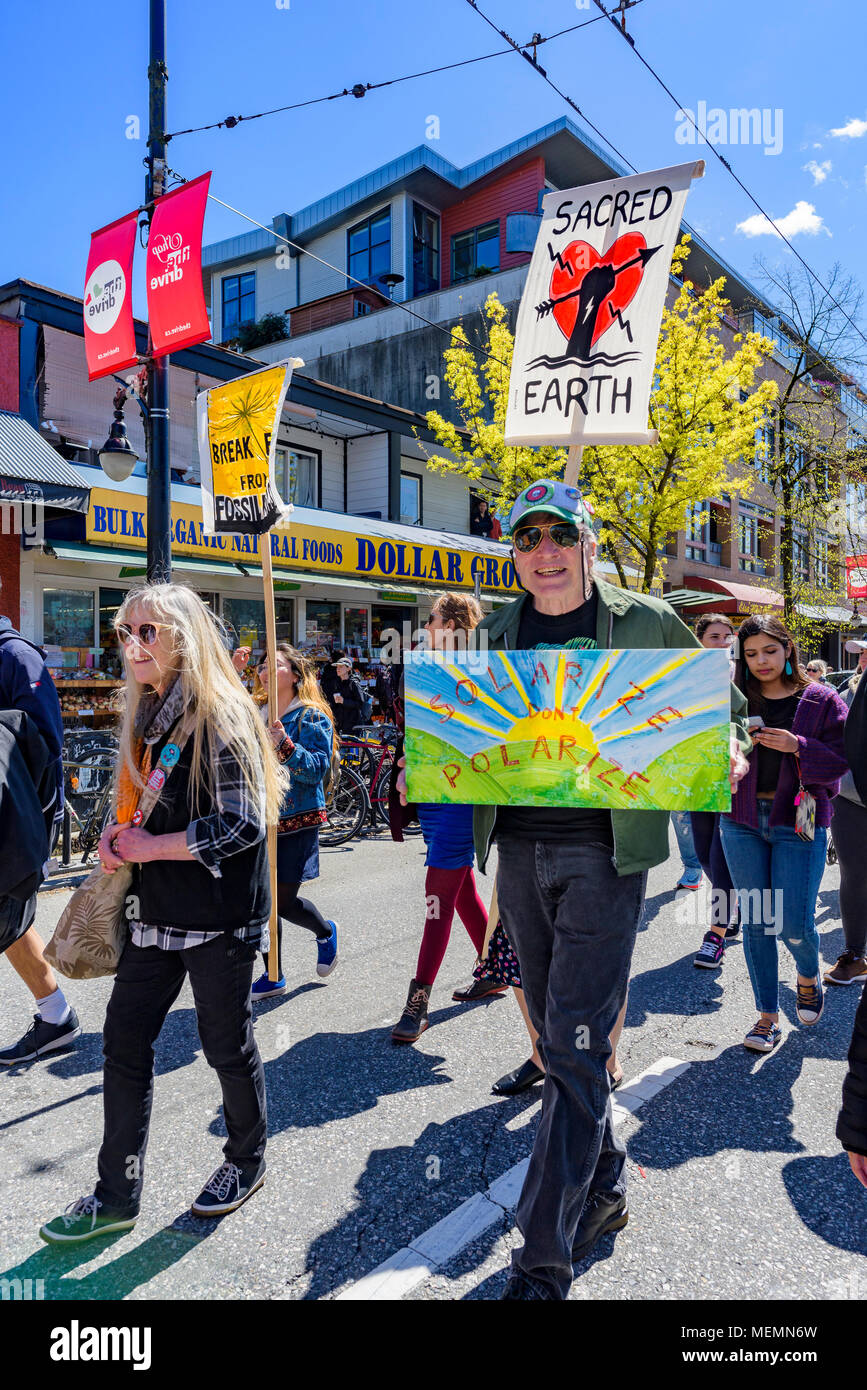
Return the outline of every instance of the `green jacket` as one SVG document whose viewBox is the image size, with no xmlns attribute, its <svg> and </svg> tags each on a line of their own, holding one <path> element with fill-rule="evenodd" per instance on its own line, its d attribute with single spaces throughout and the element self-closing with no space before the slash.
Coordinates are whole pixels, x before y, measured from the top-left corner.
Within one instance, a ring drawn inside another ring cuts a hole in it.
<svg viewBox="0 0 867 1390">
<path fill-rule="evenodd" d="M 643 594 L 621 589 L 597 578 L 594 582 L 599 596 L 596 640 L 599 649 L 683 648 L 700 646 L 698 640 L 665 602 Z M 614 843 L 614 864 L 619 876 L 646 870 L 666 860 L 669 854 L 668 830 L 669 811 L 615 810 L 611 811 Z M 515 601 L 497 610 L 483 620 L 476 631 L 487 630 L 489 647 L 494 650 L 517 650 L 521 610 L 529 595 L 523 594 Z M 474 809 L 474 837 L 476 854 L 480 870 L 485 872 L 497 809 L 494 805 L 477 805 Z M 745 756 L 752 749 L 752 742 L 746 728 L 747 703 L 742 693 L 732 685 L 731 694 L 732 732 Z"/>
</svg>

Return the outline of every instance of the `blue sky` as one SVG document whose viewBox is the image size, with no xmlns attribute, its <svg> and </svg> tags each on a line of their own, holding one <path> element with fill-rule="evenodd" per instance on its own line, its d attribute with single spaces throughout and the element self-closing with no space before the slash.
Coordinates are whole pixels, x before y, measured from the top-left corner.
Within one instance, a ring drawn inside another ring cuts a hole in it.
<svg viewBox="0 0 867 1390">
<path fill-rule="evenodd" d="M 867 20 L 863 4 L 807 0 L 643 0 L 628 17 L 640 49 L 687 107 L 767 109 L 767 143 L 718 147 L 774 218 L 788 219 L 798 249 L 824 277 L 835 259 L 867 285 L 861 262 L 867 206 L 867 90 L 863 73 Z M 40 5 L 2 6 L 5 128 L 0 157 L 5 208 L 0 225 L 0 281 L 19 276 L 81 295 L 90 232 L 141 202 L 147 122 L 147 4 L 142 0 L 121 7 L 98 0 L 79 6 L 48 0 Z M 277 0 L 168 0 L 169 130 L 334 92 L 503 48 L 503 43 L 464 0 L 421 6 L 394 0 L 362 5 L 352 0 Z M 429 116 L 439 117 L 439 139 L 429 143 L 445 157 L 461 165 L 569 111 L 522 58 L 510 55 L 472 66 L 224 130 L 179 137 L 170 146 L 169 163 L 189 178 L 212 167 L 211 192 L 267 223 L 277 211 L 291 212 L 423 141 Z M 659 167 L 704 153 L 709 172 L 691 191 L 685 217 L 738 271 L 752 276 L 757 252 L 773 260 L 789 254 L 774 235 L 751 235 L 755 210 L 707 149 L 677 143 L 676 108 L 604 20 L 543 46 L 538 55 L 556 81 L 639 170 Z M 522 42 L 594 17 L 592 0 L 479 0 L 488 14 Z M 250 225 L 211 203 L 205 225 L 206 242 L 247 230 Z M 140 117 L 141 139 L 125 138 L 131 115 Z M 140 278 L 135 311 L 145 309 Z"/>
</svg>

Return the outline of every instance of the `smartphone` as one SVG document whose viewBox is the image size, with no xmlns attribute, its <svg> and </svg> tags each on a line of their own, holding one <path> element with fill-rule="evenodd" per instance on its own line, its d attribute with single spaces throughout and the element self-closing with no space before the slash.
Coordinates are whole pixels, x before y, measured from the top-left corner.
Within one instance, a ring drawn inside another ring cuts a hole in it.
<svg viewBox="0 0 867 1390">
<path fill-rule="evenodd" d="M 747 728 L 750 730 L 757 730 L 765 727 L 763 717 L 755 715 L 748 718 L 747 723 Z"/>
</svg>

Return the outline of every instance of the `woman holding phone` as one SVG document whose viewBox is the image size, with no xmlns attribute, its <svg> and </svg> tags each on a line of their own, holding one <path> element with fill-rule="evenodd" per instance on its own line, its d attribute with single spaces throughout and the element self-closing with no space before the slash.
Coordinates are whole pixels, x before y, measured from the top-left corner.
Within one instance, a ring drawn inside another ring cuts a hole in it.
<svg viewBox="0 0 867 1390">
<path fill-rule="evenodd" d="M 736 683 L 748 699 L 754 750 L 749 759 L 749 771 L 734 791 L 731 813 L 722 815 L 721 835 L 728 866 L 740 898 L 746 959 L 760 1018 L 743 1040 L 748 1049 L 768 1053 L 782 1040 L 779 1019 L 778 936 L 786 943 L 797 967 L 797 1018 L 804 1026 L 818 1023 L 825 1003 L 819 971 L 819 939 L 815 924 L 815 905 L 825 863 L 827 828 L 831 818 L 831 801 L 847 768 L 844 746 L 846 707 L 832 687 L 811 682 L 800 665 L 795 640 L 776 616 L 756 615 L 746 619 L 739 629 Z"/>
</svg>

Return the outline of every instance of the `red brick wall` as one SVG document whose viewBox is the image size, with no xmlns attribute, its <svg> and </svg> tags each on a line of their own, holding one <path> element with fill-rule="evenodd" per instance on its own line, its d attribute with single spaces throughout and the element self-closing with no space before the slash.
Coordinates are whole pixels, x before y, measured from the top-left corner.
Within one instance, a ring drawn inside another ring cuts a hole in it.
<svg viewBox="0 0 867 1390">
<path fill-rule="evenodd" d="M 16 321 L 0 317 L 0 409 L 17 412 L 19 405 L 19 365 L 18 342 L 19 326 Z"/>
<path fill-rule="evenodd" d="M 0 528 L 0 580 L 2 587 L 0 594 L 0 614 L 7 616 L 17 628 L 20 620 L 20 562 L 21 556 L 20 537 L 16 534 L 3 534 Z M 16 321 L 0 317 L 0 409 L 17 412 L 19 405 L 19 365 L 18 342 L 19 327 Z"/>
<path fill-rule="evenodd" d="M 544 188 L 545 168 L 543 157 L 539 156 L 503 177 L 492 180 L 466 198 L 445 210 L 442 215 L 441 286 L 446 289 L 451 283 L 451 239 L 453 235 L 498 219 L 500 223 L 500 269 L 506 269 L 526 263 L 531 259 L 527 253 L 506 254 L 506 214 L 520 212 L 536 213 L 539 192 Z"/>
</svg>

